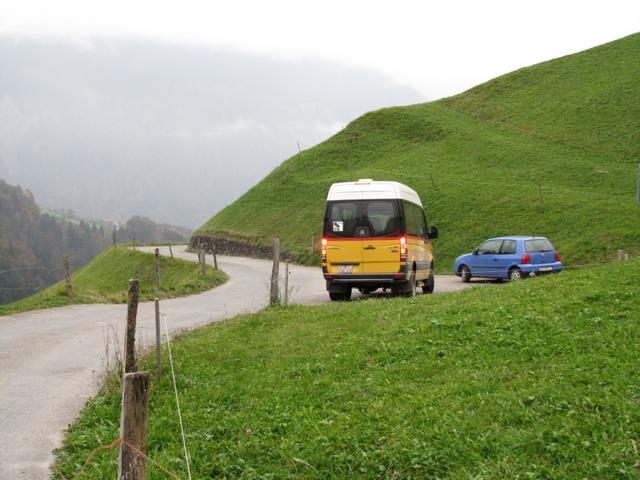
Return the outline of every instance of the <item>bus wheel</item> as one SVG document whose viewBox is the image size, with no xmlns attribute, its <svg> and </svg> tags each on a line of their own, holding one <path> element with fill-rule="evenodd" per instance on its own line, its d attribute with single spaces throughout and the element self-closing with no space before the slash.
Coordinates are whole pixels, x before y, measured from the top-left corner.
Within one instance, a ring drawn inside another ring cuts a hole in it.
<svg viewBox="0 0 640 480">
<path fill-rule="evenodd" d="M 435 284 L 435 280 L 434 276 L 433 271 L 431 271 L 428 278 L 424 281 L 424 283 L 422 287 L 423 293 L 428 294 L 430 294 L 434 292 Z"/>
<path fill-rule="evenodd" d="M 345 291 L 341 292 L 329 292 L 330 299 L 333 301 L 347 301 L 351 299 L 351 297 L 352 289 L 350 288 Z"/>
<path fill-rule="evenodd" d="M 414 297 L 416 296 L 417 286 L 416 274 L 414 270 L 411 276 L 410 280 L 407 283 L 406 289 L 404 293 L 405 293 L 405 296 L 410 297 Z"/>
</svg>

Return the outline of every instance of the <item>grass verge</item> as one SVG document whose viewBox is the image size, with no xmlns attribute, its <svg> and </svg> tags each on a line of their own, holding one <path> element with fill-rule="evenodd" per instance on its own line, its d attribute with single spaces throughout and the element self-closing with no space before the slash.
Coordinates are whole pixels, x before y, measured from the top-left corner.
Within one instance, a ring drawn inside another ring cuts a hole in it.
<svg viewBox="0 0 640 480">
<path fill-rule="evenodd" d="M 155 286 L 155 258 L 153 254 L 130 250 L 125 247 L 119 247 L 115 250 L 110 246 L 93 259 L 89 264 L 72 274 L 74 293 L 73 299 L 68 302 L 64 280 L 33 295 L 12 303 L 0 306 L 0 316 L 32 310 L 64 306 L 71 304 L 104 303 L 125 303 L 127 299 L 128 280 L 136 277 L 140 283 L 140 301 L 146 301 L 155 298 L 169 298 L 197 293 L 213 288 L 225 282 L 227 277 L 223 272 L 209 267 L 205 277 L 200 275 L 200 268 L 198 264 L 176 258 L 160 257 L 161 286 L 158 290 Z"/>
<path fill-rule="evenodd" d="M 325 306 L 276 308 L 240 317 L 181 335 L 174 343 L 173 350 L 194 478 L 616 478 L 638 478 L 633 440 L 640 440 L 640 385 L 638 375 L 640 334 L 638 292 L 640 265 L 638 260 L 513 283 L 412 299 L 371 300 Z M 58 464 L 66 476 L 73 477 L 93 449 L 118 437 L 120 393 L 112 388 L 93 399 L 70 428 L 63 449 L 57 453 Z M 150 397 L 148 454 L 186 479 L 170 376 L 153 379 Z M 97 455 L 81 478 L 106 479 L 116 476 L 117 451 Z M 161 473 L 148 466 L 148 479 L 164 478 Z"/>
</svg>

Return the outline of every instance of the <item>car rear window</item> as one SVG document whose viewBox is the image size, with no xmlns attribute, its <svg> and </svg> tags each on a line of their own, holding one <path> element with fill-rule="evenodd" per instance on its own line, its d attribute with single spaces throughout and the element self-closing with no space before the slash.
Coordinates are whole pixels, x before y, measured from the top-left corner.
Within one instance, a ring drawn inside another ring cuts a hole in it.
<svg viewBox="0 0 640 480">
<path fill-rule="evenodd" d="M 533 239 L 525 241 L 525 251 L 528 253 L 532 253 L 550 251 L 554 250 L 553 246 L 549 240 L 545 238 L 541 238 L 539 239 Z"/>
<path fill-rule="evenodd" d="M 379 237 L 399 234 L 402 227 L 402 220 L 399 214 L 398 202 L 394 200 L 359 200 L 330 202 L 327 207 L 327 216 L 324 229 L 325 235 L 336 237 Z"/>
</svg>

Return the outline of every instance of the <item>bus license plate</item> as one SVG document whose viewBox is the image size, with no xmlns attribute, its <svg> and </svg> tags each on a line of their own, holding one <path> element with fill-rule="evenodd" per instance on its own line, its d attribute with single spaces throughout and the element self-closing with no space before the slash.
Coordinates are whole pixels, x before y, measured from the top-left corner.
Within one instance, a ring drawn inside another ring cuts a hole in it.
<svg viewBox="0 0 640 480">
<path fill-rule="evenodd" d="M 541 267 L 540 266 L 539 271 L 544 272 L 553 270 L 551 266 L 544 266 L 546 267 Z"/>
<path fill-rule="evenodd" d="M 339 268 L 339 272 L 342 273 L 348 273 L 348 274 L 352 273 L 353 266 L 351 265 L 340 265 Z"/>
</svg>

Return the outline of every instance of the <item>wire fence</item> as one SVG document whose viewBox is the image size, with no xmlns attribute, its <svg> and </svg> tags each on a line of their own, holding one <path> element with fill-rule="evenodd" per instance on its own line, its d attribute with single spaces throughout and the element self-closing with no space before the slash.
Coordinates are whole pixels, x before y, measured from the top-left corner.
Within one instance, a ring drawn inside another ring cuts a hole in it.
<svg viewBox="0 0 640 480">
<path fill-rule="evenodd" d="M 144 451 L 128 442 L 120 436 L 110 443 L 97 446 L 87 456 L 81 467 L 70 477 L 65 476 L 61 467 L 57 464 L 52 465 L 54 470 L 63 480 L 77 480 L 81 478 L 88 468 L 97 458 L 100 453 L 107 452 L 111 450 L 125 446 L 138 457 L 149 463 L 169 478 L 176 480 L 182 480 L 179 474 L 162 465 L 160 462 L 148 456 Z M 177 384 L 176 377 L 175 363 L 171 346 L 171 337 L 168 324 L 168 313 L 161 313 L 164 325 L 164 331 L 165 343 L 170 365 L 170 374 L 175 397 L 176 410 L 176 414 L 179 424 L 187 475 L 186 480 L 192 480 L 190 456 L 187 447 L 186 433 L 184 425 Z M 122 365 L 117 362 L 113 368 L 117 369 L 121 369 Z"/>
<path fill-rule="evenodd" d="M 119 437 L 112 442 L 111 443 L 99 446 L 90 452 L 81 468 L 71 477 L 66 477 L 58 465 L 54 463 L 53 468 L 58 475 L 64 480 L 78 480 L 99 453 L 111 450 L 115 448 L 119 448 L 124 445 L 128 447 L 136 456 L 148 462 L 172 479 L 177 480 L 182 480 L 178 475 L 150 457 L 138 448 Z"/>
</svg>

